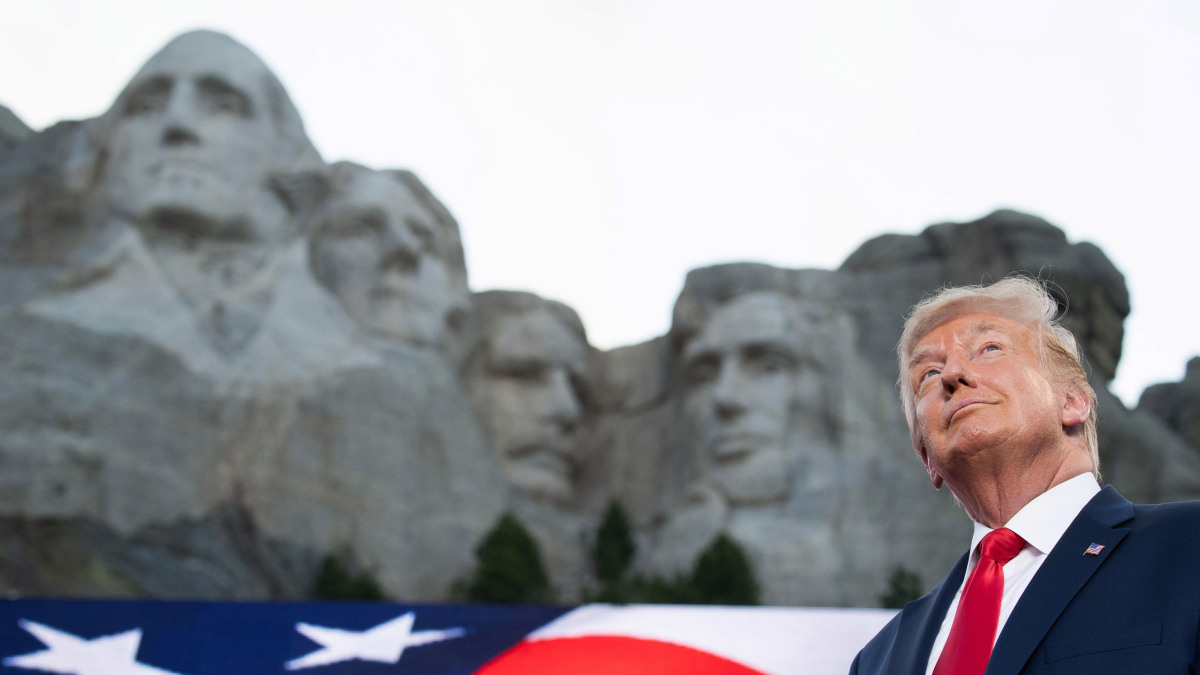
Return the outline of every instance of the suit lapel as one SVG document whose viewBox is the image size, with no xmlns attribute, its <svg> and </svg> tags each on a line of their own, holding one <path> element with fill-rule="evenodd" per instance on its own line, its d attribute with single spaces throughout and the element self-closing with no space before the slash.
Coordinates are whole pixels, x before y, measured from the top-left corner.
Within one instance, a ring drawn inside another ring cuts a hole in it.
<svg viewBox="0 0 1200 675">
<path fill-rule="evenodd" d="M 1132 505 L 1108 485 L 1085 506 L 1054 547 L 1022 595 L 999 636 L 986 671 L 987 675 L 1006 675 L 1018 673 L 1067 605 L 1126 535 L 1129 529 L 1115 527 L 1133 517 Z M 1104 546 L 1096 556 L 1084 553 L 1092 543 Z"/>
<path fill-rule="evenodd" d="M 931 594 L 906 605 L 902 614 L 889 664 L 888 675 L 922 675 L 926 672 L 930 651 L 950 604 L 962 583 L 969 554 L 962 556 L 945 581 Z"/>
</svg>

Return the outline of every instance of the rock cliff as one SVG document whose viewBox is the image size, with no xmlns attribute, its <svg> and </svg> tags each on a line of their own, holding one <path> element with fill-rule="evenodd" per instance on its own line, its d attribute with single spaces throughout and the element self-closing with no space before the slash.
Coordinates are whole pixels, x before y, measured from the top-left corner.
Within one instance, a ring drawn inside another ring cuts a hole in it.
<svg viewBox="0 0 1200 675">
<path fill-rule="evenodd" d="M 602 510 L 615 497 L 629 511 L 638 547 L 634 570 L 651 576 L 682 572 L 720 532 L 740 543 L 757 571 L 765 603 L 873 606 L 897 564 L 935 580 L 960 554 L 970 526 L 947 493 L 934 491 L 913 452 L 896 390 L 895 347 L 907 308 L 943 285 L 979 284 L 1020 271 L 1046 280 L 1082 346 L 1100 402 L 1100 439 L 1105 477 L 1138 502 L 1200 497 L 1200 366 L 1193 360 L 1182 383 L 1155 386 L 1129 411 L 1106 388 L 1119 362 L 1129 299 L 1124 277 L 1095 245 L 1069 242 L 1063 232 L 1036 216 L 1001 210 L 973 223 L 932 225 L 919 235 L 883 235 L 865 243 L 836 270 L 796 270 L 734 262 L 689 272 L 665 336 L 601 353 L 572 308 L 523 292 L 470 293 L 458 224 L 415 174 L 323 160 L 281 84 L 257 56 L 225 35 L 200 30 L 178 37 L 150 59 L 103 116 L 34 132 L 0 107 L 0 574 L 0 589 L 29 594 L 231 598 L 303 598 L 323 557 L 331 554 L 376 577 L 388 595 L 410 601 L 444 601 L 474 566 L 473 548 L 503 513 L 513 512 L 538 539 L 559 599 L 573 602 L 595 582 L 587 555 Z"/>
</svg>

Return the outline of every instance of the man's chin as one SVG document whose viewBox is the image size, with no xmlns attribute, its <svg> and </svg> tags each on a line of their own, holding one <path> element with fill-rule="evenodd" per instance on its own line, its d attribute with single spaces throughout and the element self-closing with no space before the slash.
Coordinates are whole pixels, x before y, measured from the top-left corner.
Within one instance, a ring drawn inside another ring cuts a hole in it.
<svg viewBox="0 0 1200 675">
<path fill-rule="evenodd" d="M 1002 445 L 1005 435 L 999 431 L 993 426 L 985 424 L 977 424 L 975 420 L 965 420 L 951 428 L 951 434 L 946 438 L 945 447 L 942 453 L 948 466 L 969 460 L 977 456 L 981 456 Z"/>
</svg>

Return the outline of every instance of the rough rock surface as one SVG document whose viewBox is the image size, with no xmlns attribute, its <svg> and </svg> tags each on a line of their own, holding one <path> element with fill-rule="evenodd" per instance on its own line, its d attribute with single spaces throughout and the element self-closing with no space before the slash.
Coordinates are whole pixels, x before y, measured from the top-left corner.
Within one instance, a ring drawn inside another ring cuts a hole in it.
<svg viewBox="0 0 1200 675">
<path fill-rule="evenodd" d="M 119 534 L 104 524 L 87 518 L 0 518 L 0 576 L 22 592 L 43 595 L 85 595 L 91 597 L 131 597 L 221 599 L 295 598 L 309 596 L 320 558 L 315 551 L 283 545 L 260 532 L 247 512 L 237 507 L 221 507 L 199 519 L 149 526 L 127 536 Z"/>
<path fill-rule="evenodd" d="M 1194 450 L 1200 455 L 1200 357 L 1193 357 L 1187 364 L 1184 378 L 1181 382 L 1157 384 L 1147 388 L 1142 394 L 1137 407 L 1137 412 L 1144 412 L 1160 420 L 1171 430 L 1177 434 Z"/>
<path fill-rule="evenodd" d="M 889 372 L 900 325 L 893 314 L 878 313 L 879 309 L 897 310 L 902 314 L 922 297 L 945 285 L 968 285 L 992 282 L 1017 271 L 1052 282 L 1050 287 L 1066 314 L 1063 321 L 1081 343 L 1094 375 L 1106 383 L 1114 377 L 1123 342 L 1123 321 L 1131 309 L 1124 278 L 1100 250 L 1088 242 L 1069 244 L 1063 232 L 1039 217 L 1003 209 L 971 223 L 931 225 L 918 235 L 883 235 L 865 243 L 847 258 L 839 270 L 851 273 L 860 288 L 869 290 L 854 301 L 856 316 L 880 329 L 863 331 L 870 341 L 863 344 L 864 352 L 873 356 L 884 356 Z"/>
<path fill-rule="evenodd" d="M 1129 411 L 1105 388 L 1119 361 L 1129 300 L 1123 277 L 1096 246 L 1069 242 L 1061 231 L 1035 216 L 1002 210 L 973 223 L 933 225 L 917 236 L 887 235 L 868 241 L 837 270 L 788 270 L 750 262 L 719 265 L 689 272 L 666 336 L 604 353 L 593 349 L 573 309 L 525 292 L 470 293 L 458 226 L 449 212 L 411 172 L 324 163 L 278 80 L 254 54 L 224 35 L 201 31 L 182 35 L 149 60 L 103 116 L 33 132 L 0 108 L 0 529 L 0 591 L 43 594 L 227 598 L 292 598 L 307 595 L 319 561 L 331 554 L 376 577 L 388 595 L 410 601 L 444 600 L 474 566 L 473 549 L 504 511 L 513 512 L 538 540 L 559 599 L 573 602 L 594 583 L 587 552 L 604 507 L 617 497 L 635 526 L 637 573 L 668 575 L 687 570 L 718 533 L 729 533 L 754 563 L 766 603 L 874 606 L 895 565 L 937 580 L 960 554 L 970 526 L 947 492 L 934 492 L 914 455 L 896 392 L 894 349 L 907 308 L 944 284 L 975 284 L 1021 270 L 1048 280 L 1085 352 L 1099 399 L 1104 474 L 1132 499 L 1150 501 L 1200 497 L 1200 360 L 1191 363 L 1185 381 L 1149 389 L 1137 410 Z"/>
<path fill-rule="evenodd" d="M 34 135 L 34 131 L 27 126 L 7 107 L 0 105 L 0 161 L 13 148 Z"/>
<path fill-rule="evenodd" d="M 397 207 L 390 193 L 369 191 L 348 207 L 335 173 L 320 160 L 284 90 L 257 57 L 224 35 L 197 31 L 176 39 L 151 59 L 102 118 L 55 126 L 14 148 L 0 170 L 3 379 L 0 389 L 0 516 L 58 523 L 77 533 L 62 545 L 91 547 L 100 566 L 147 595 L 293 597 L 307 593 L 307 579 L 268 582 L 267 564 L 221 543 L 220 529 L 207 524 L 208 514 L 234 512 L 251 527 L 249 536 L 313 558 L 346 552 L 396 597 L 435 601 L 474 565 L 471 548 L 504 506 L 507 488 L 477 426 L 439 328 L 429 341 L 378 334 L 369 316 L 355 315 L 329 280 L 355 272 L 388 288 L 363 295 L 392 298 L 438 260 L 463 260 L 455 226 L 413 177 L 400 198 L 426 209 L 389 222 Z M 378 236 L 387 260 L 327 259 L 324 279 L 313 273 L 307 232 L 325 233 L 330 219 L 360 227 L 362 236 Z M 452 272 L 420 310 L 443 320 L 452 312 L 434 305 L 456 287 Z M 157 572 L 130 574 L 119 540 Z M 216 583 L 199 571 L 215 559 L 234 583 Z M 181 556 L 171 537 L 147 536 L 146 532 L 178 532 L 195 552 Z M 61 593 L 106 592 L 100 580 L 62 588 Z M 45 591 L 12 579 L 18 591 Z M 460 295 L 465 306 L 465 270 L 461 269 Z M 408 239 L 393 243 L 401 227 Z"/>
</svg>

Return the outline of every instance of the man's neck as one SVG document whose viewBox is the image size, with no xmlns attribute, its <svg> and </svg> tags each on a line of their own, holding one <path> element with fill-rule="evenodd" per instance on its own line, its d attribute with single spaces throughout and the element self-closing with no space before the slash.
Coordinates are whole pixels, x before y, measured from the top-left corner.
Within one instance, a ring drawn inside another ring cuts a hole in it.
<svg viewBox="0 0 1200 675">
<path fill-rule="evenodd" d="M 1004 526 L 1021 508 L 1046 491 L 1074 477 L 1092 471 L 1090 456 L 1086 449 L 1071 443 L 1064 443 L 1060 448 L 1047 450 L 1038 455 L 1038 461 L 1018 466 L 1013 463 L 983 467 L 948 483 L 970 517 L 977 522 L 994 529 Z"/>
</svg>

